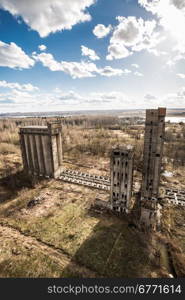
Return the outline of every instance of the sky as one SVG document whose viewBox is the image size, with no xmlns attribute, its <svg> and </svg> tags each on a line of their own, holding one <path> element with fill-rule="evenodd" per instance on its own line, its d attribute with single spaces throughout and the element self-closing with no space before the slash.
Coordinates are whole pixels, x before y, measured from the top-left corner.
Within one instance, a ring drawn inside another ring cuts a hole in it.
<svg viewBox="0 0 185 300">
<path fill-rule="evenodd" d="M 163 106 L 170 108 L 185 108 L 185 0 L 46 0 L 0 0 L 0 113 L 13 112 L 60 111 L 153 108 Z"/>
</svg>

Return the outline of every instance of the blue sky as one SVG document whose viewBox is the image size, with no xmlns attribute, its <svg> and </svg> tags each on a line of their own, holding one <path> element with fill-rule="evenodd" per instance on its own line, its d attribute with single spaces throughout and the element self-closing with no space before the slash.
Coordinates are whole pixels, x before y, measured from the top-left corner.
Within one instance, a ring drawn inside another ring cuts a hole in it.
<svg viewBox="0 0 185 300">
<path fill-rule="evenodd" d="M 184 34 L 185 22 L 185 0 L 69 0 L 0 0 L 0 112 L 73 110 L 143 108 L 156 107 L 160 105 L 171 107 L 185 107 L 185 38 Z"/>
</svg>

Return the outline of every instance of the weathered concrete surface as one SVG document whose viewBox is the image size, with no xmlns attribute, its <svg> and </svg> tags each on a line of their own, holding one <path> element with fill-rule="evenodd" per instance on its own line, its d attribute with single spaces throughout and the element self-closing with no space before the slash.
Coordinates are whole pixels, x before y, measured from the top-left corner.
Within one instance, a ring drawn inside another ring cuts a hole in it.
<svg viewBox="0 0 185 300">
<path fill-rule="evenodd" d="M 48 126 L 29 126 L 21 127 L 19 132 L 20 136 L 21 149 L 24 169 L 27 174 L 35 176 L 52 177 L 56 178 L 60 175 L 62 164 L 62 146 L 61 129 L 62 131 L 61 123 L 57 122 L 52 123 L 48 123 Z"/>
<path fill-rule="evenodd" d="M 112 209 L 115 210 L 122 212 L 124 211 L 128 214 L 130 207 L 130 202 L 132 194 L 133 171 L 133 151 L 130 149 L 122 149 L 118 148 L 120 149 L 115 149 L 112 151 L 111 158 L 110 166 L 111 178 L 111 193 L 110 198 Z"/>
<path fill-rule="evenodd" d="M 141 213 L 140 220 L 141 226 L 146 228 L 155 230 L 160 227 L 161 207 L 158 201 L 159 187 L 160 181 L 161 165 L 163 152 L 163 148 L 165 132 L 165 122 L 166 108 L 160 108 L 156 109 L 150 109 L 146 110 L 145 135 L 144 141 L 143 164 L 143 175 L 141 193 Z"/>
</svg>

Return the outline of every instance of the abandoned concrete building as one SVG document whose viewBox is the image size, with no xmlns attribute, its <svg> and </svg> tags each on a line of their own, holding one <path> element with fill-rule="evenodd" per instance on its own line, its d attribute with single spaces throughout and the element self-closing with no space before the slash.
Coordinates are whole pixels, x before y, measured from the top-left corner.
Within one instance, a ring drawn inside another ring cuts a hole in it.
<svg viewBox="0 0 185 300">
<path fill-rule="evenodd" d="M 55 123 L 50 123 L 46 126 L 29 126 L 21 127 L 19 132 L 20 136 L 21 149 L 24 169 L 27 174 L 31 175 L 47 177 L 53 177 L 55 178 L 59 176 L 61 172 L 62 162 L 62 141 L 61 132 L 62 128 L 60 122 L 53 122 Z"/>
<path fill-rule="evenodd" d="M 25 172 L 33 176 L 53 177 L 65 181 L 80 184 L 94 188 L 110 191 L 110 200 L 108 205 L 112 210 L 129 213 L 131 210 L 132 186 L 133 182 L 133 164 L 134 154 L 133 149 L 125 148 L 117 148 L 112 151 L 110 161 L 110 178 L 106 177 L 83 173 L 76 171 L 64 169 L 62 165 L 62 139 L 61 135 L 62 127 L 60 121 L 49 123 L 46 126 L 26 126 L 19 129 L 23 163 Z M 146 110 L 145 132 L 143 158 L 143 173 L 141 190 L 140 213 L 140 224 L 146 228 L 155 229 L 160 226 L 161 207 L 158 200 L 161 166 L 165 128 L 165 121 L 166 109 L 164 108 Z"/>
<path fill-rule="evenodd" d="M 133 150 L 131 149 L 125 149 L 117 148 L 112 151 L 110 163 L 111 181 L 111 193 L 110 197 L 111 205 L 112 209 L 120 212 L 124 212 L 128 213 L 130 209 L 130 204 L 132 193 L 133 170 Z"/>
<path fill-rule="evenodd" d="M 143 175 L 141 193 L 141 216 L 140 220 L 141 224 L 147 227 L 152 227 L 154 230 L 160 223 L 160 212 L 161 208 L 158 202 L 161 166 L 163 149 L 165 130 L 165 122 L 166 108 L 159 108 L 157 109 L 150 109 L 146 110 L 145 135 L 144 141 L 143 162 Z"/>
</svg>

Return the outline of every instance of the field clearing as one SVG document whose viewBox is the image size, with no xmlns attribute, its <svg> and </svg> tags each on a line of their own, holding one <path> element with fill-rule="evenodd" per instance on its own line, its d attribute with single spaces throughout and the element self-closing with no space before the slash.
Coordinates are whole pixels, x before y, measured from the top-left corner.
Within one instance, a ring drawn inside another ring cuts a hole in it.
<svg viewBox="0 0 185 300">
<path fill-rule="evenodd" d="M 44 180 L 33 182 L 22 173 L 22 162 L 19 144 L 18 129 L 12 122 L 0 124 L 0 134 L 6 129 L 5 134 L 1 134 L 0 155 L 0 247 L 1 251 L 0 262 L 0 277 L 168 277 L 171 270 L 166 245 L 170 244 L 173 264 L 180 275 L 185 273 L 182 262 L 184 258 L 183 254 L 185 247 L 184 242 L 184 210 L 166 209 L 164 219 L 162 236 L 155 235 L 149 236 L 141 232 L 130 223 L 129 219 L 109 212 L 99 213 L 91 207 L 96 198 L 106 201 L 110 200 L 107 192 L 69 183 L 65 183 L 57 180 Z M 135 150 L 135 162 L 134 181 L 139 192 L 141 181 L 143 134 L 143 126 L 122 126 L 121 130 L 112 130 L 99 126 L 89 129 L 87 124 L 83 125 L 78 118 L 79 126 L 74 122 L 63 126 L 64 168 L 68 168 L 86 173 L 105 176 L 110 176 L 110 151 L 112 147 L 123 145 L 133 145 Z M 161 184 L 165 187 L 172 186 L 185 189 L 184 178 L 185 174 L 183 157 L 179 151 L 177 162 L 172 159 L 176 152 L 174 145 L 181 151 L 183 146 L 182 139 L 184 127 L 178 125 L 168 125 L 167 141 L 165 144 L 164 169 L 172 173 L 172 177 L 162 176 Z M 29 208 L 29 202 L 39 198 L 39 204 Z"/>
<path fill-rule="evenodd" d="M 24 267 L 22 262 L 18 272 L 19 276 L 28 276 L 26 265 L 30 263 L 30 276 L 67 276 L 71 276 L 70 269 L 70 265 L 75 262 L 80 268 L 84 267 L 101 276 L 116 277 L 142 277 L 150 274 L 151 270 L 151 266 L 148 258 L 146 245 L 142 237 L 138 231 L 129 227 L 127 221 L 119 218 L 111 214 L 105 215 L 100 215 L 94 212 L 90 209 L 90 205 L 96 197 L 106 201 L 109 196 L 104 192 L 99 193 L 99 191 L 64 183 L 59 183 L 51 180 L 45 187 L 40 185 L 31 193 L 29 190 L 20 197 L 8 202 L 1 204 L 0 215 L 0 225 L 16 230 L 27 237 L 35 238 L 37 240 L 52 248 L 60 250 L 71 260 L 65 268 L 59 275 L 58 270 L 52 271 L 54 261 L 46 262 L 43 270 L 40 265 L 36 271 L 36 264 L 42 264 L 43 259 L 43 253 L 37 254 L 41 256 L 41 260 L 35 260 L 36 254 L 32 251 L 28 253 L 21 244 L 18 237 L 14 247 L 19 254 L 18 255 L 10 253 L 12 245 L 8 235 L 4 235 L 2 231 L 0 233 L 3 238 L 0 239 L 1 248 L 3 252 L 4 260 L 1 260 L 0 269 L 5 271 L 1 272 L 1 276 L 13 276 L 11 264 L 5 264 L 5 260 L 14 261 L 15 257 L 18 264 L 18 260 L 23 254 L 23 261 L 27 262 Z M 28 208 L 27 204 L 34 195 L 41 196 L 47 194 L 48 190 L 53 191 L 50 197 L 51 205 L 46 205 L 45 200 L 40 204 L 32 208 Z M 77 270 L 73 276 L 79 276 L 81 271 Z M 61 198 L 61 191 L 66 191 L 63 193 L 63 198 Z M 47 257 L 47 250 L 45 254 Z"/>
</svg>

